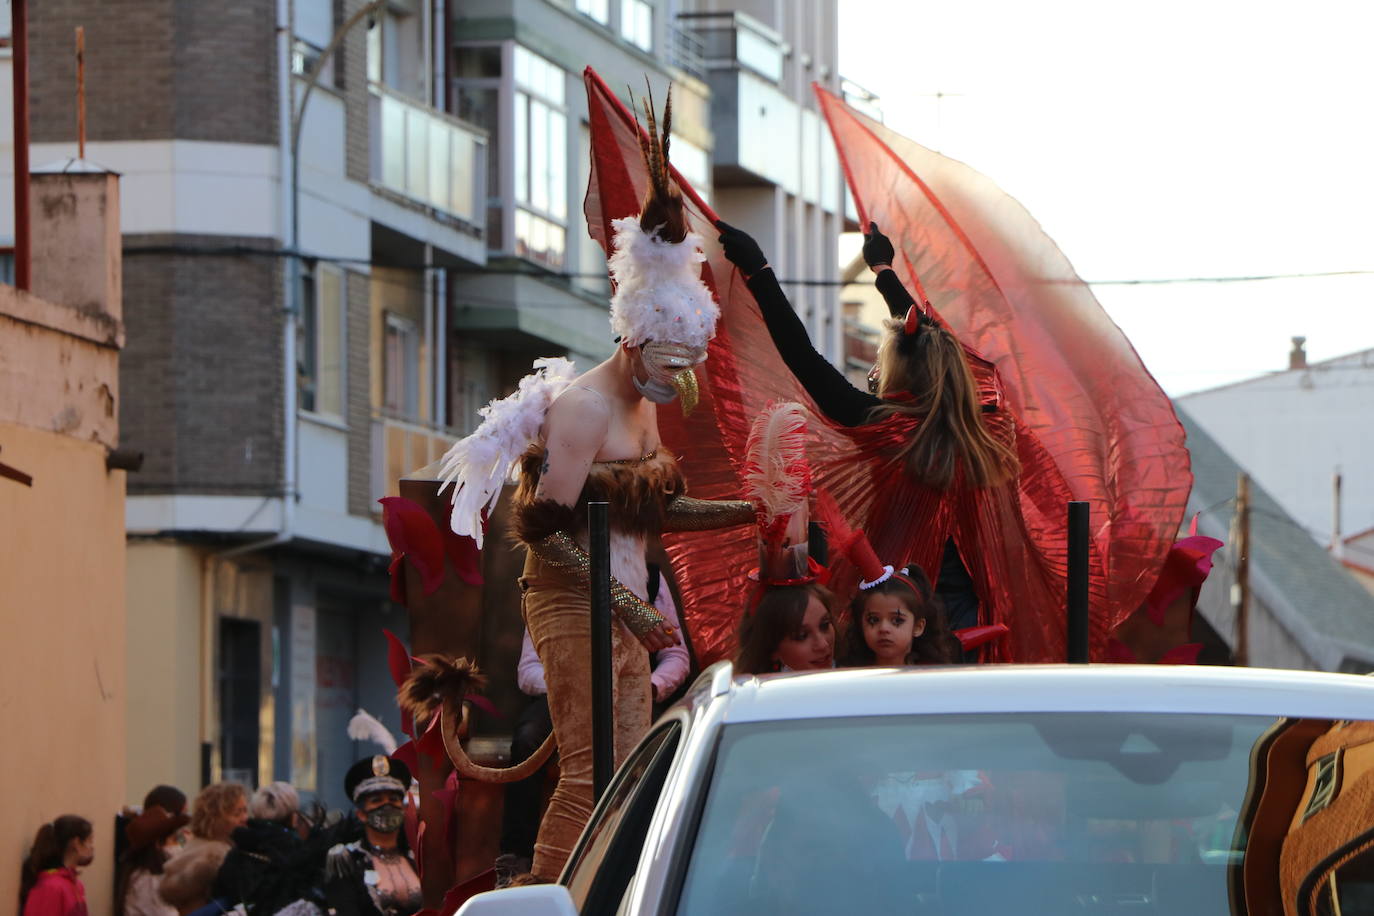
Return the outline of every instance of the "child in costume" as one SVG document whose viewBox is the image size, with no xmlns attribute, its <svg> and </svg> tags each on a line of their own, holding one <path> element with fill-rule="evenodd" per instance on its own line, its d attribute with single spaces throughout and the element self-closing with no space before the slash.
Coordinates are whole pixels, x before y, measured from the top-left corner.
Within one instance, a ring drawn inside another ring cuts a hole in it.
<svg viewBox="0 0 1374 916">
<path fill-rule="evenodd" d="M 958 634 L 951 632 L 942 603 L 921 568 L 914 565 L 898 568 L 881 561 L 862 530 L 851 528 L 828 491 L 819 490 L 815 500 L 832 549 L 850 561 L 861 577 L 851 603 L 844 664 L 848 666 L 897 666 L 958 663 L 965 652 L 1006 634 L 1008 627 L 1000 624 L 962 629 Z"/>
<path fill-rule="evenodd" d="M 758 674 L 767 672 L 828 669 L 834 666 L 835 631 L 831 611 L 834 596 L 821 584 L 825 571 L 809 557 L 807 504 L 811 493 L 811 476 L 805 453 L 806 422 L 803 407 L 793 402 L 770 404 L 753 424 L 746 447 L 745 476 L 753 502 L 759 506 L 759 568 L 749 575 L 756 584 L 740 626 L 739 647 L 733 664 L 737 673 Z"/>
<path fill-rule="evenodd" d="M 620 346 L 612 357 L 577 378 L 567 359 L 539 360 L 514 395 L 485 407 L 482 427 L 449 450 L 440 475 L 454 485 L 452 530 L 482 542 L 484 514 L 494 506 L 509 472 L 519 467 L 514 514 L 515 535 L 528 551 L 521 583 L 523 618 L 544 669 L 562 774 L 540 827 L 532 868 L 535 878 L 555 881 L 592 811 L 589 558 L 584 503 L 594 500 L 610 503 L 612 606 L 620 625 L 613 628 L 615 758 L 618 765 L 648 729 L 652 702 L 649 655 L 681 641 L 677 632 L 647 600 L 646 542 L 663 531 L 708 530 L 752 521 L 754 509 L 747 501 L 706 501 L 689 498 L 674 457 L 661 446 L 655 407 L 680 399 L 685 412 L 696 404 L 695 366 L 703 362 L 720 310 L 700 276 L 700 238 L 688 232 L 683 200 L 667 166 L 672 98 L 668 98 L 661 135 L 647 105 L 649 136 L 640 139 L 651 182 L 639 215 L 613 221 L 615 250 L 608 263 L 616 289 L 611 301 L 611 322 Z"/>
</svg>

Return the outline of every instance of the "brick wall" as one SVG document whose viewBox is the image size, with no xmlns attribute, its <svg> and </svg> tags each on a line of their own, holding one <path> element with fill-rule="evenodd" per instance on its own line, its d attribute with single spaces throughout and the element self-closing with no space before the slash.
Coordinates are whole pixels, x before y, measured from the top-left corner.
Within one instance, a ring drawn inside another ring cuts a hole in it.
<svg viewBox="0 0 1374 916">
<path fill-rule="evenodd" d="M 346 36 L 337 53 L 336 72 L 338 86 L 345 94 L 346 126 L 346 176 L 350 179 L 365 183 L 370 179 L 370 146 L 369 101 L 366 62 L 366 44 L 367 24 L 365 20 L 356 25 Z M 335 27 L 342 25 L 350 15 L 365 5 L 365 0 L 335 0 Z"/>
<path fill-rule="evenodd" d="M 351 271 L 346 273 L 347 293 L 347 394 L 348 452 L 348 511 L 353 515 L 369 516 L 375 508 L 371 483 L 372 467 L 371 412 L 370 281 L 368 276 Z"/>
<path fill-rule="evenodd" d="M 162 235 L 125 237 L 124 302 L 127 345 L 120 366 L 122 444 L 146 452 L 143 470 L 128 477 L 130 494 L 189 492 L 226 494 L 276 494 L 281 491 L 282 445 L 281 259 L 267 254 L 202 254 L 168 251 L 168 247 L 215 249 L 238 246 L 270 253 L 272 243 L 250 238 Z M 138 254 L 139 248 L 157 248 L 159 253 Z"/>
<path fill-rule="evenodd" d="M 86 31 L 87 138 L 93 141 L 178 139 L 271 144 L 277 137 L 277 50 L 274 0 L 233 0 L 229 2 L 186 2 L 182 0 L 47 0 L 30 4 L 30 42 L 31 131 L 34 142 L 74 141 L 76 136 L 74 30 L 80 24 Z"/>
</svg>

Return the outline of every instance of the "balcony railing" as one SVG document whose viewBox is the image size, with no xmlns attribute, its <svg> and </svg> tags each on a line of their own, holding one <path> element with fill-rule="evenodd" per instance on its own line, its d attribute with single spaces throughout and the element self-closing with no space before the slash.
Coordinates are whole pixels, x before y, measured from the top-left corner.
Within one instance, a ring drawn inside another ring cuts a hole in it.
<svg viewBox="0 0 1374 916">
<path fill-rule="evenodd" d="M 463 223 L 481 236 L 485 226 L 486 201 L 487 135 L 483 130 L 373 83 L 371 87 L 371 179 L 375 184 Z"/>
<path fill-rule="evenodd" d="M 739 12 L 680 13 L 681 26 L 691 31 L 700 43 L 700 54 L 707 69 L 746 67 L 773 83 L 781 81 L 786 45 L 780 35 L 749 15 Z"/>
<path fill-rule="evenodd" d="M 670 63 L 684 72 L 701 80 L 705 80 L 707 72 L 705 43 L 700 35 L 693 29 L 676 23 L 669 23 L 669 39 L 668 55 Z"/>
</svg>

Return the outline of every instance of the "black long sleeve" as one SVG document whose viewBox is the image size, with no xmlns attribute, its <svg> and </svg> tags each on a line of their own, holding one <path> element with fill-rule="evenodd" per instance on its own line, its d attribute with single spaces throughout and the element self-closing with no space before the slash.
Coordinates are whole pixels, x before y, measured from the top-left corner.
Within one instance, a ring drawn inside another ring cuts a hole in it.
<svg viewBox="0 0 1374 916">
<path fill-rule="evenodd" d="M 764 268 L 746 282 L 758 303 L 773 342 L 784 362 L 824 414 L 833 421 L 845 426 L 859 426 L 867 421 L 871 409 L 881 403 L 879 399 L 854 387 L 845 376 L 815 350 L 810 341 L 804 326 L 784 294 L 771 268 Z"/>
<path fill-rule="evenodd" d="M 909 293 L 901 282 L 894 270 L 882 270 L 875 276 L 875 286 L 883 296 L 889 308 L 891 316 L 895 318 L 904 318 L 911 305 L 916 304 L 914 299 Z"/>
</svg>

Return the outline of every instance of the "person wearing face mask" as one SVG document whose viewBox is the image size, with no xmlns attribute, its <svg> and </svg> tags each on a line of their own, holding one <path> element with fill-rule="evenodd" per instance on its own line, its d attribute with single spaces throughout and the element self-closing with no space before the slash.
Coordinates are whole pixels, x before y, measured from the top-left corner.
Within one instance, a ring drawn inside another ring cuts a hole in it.
<svg viewBox="0 0 1374 916">
<path fill-rule="evenodd" d="M 357 762 L 346 774 L 345 789 L 355 806 L 355 817 L 361 822 L 364 834 L 362 839 L 330 849 L 327 857 L 324 895 L 336 916 L 409 916 L 423 907 L 421 887 L 413 856 L 404 838 L 405 802 L 411 779 L 408 767 L 399 759 L 378 755 Z"/>
<path fill-rule="evenodd" d="M 648 134 L 642 150 L 651 180 L 639 215 L 613 221 L 611 324 L 619 346 L 611 357 L 578 377 L 567 359 L 540 359 L 515 394 L 483 408 L 484 423 L 445 455 L 439 477 L 454 485 L 452 529 L 482 544 L 484 515 L 493 508 L 510 470 L 519 474 L 513 513 L 516 538 L 528 549 L 521 582 L 523 618 L 545 674 L 550 712 L 560 759 L 560 778 L 540 826 L 531 868 L 536 879 L 555 881 L 592 810 L 589 558 L 585 503 L 593 500 L 609 502 L 612 609 L 620 625 L 613 627 L 615 759 L 619 764 L 649 728 L 652 697 L 649 655 L 682 642 L 678 632 L 647 599 L 646 545 L 663 531 L 700 531 L 751 522 L 754 507 L 746 501 L 704 501 L 686 496 L 682 473 L 659 437 L 657 407 L 678 400 L 686 413 L 697 403 L 694 367 L 703 362 L 720 310 L 701 276 L 701 238 L 690 233 L 681 192 L 672 178 L 667 159 L 670 98 L 661 136 L 648 106 Z"/>
</svg>

